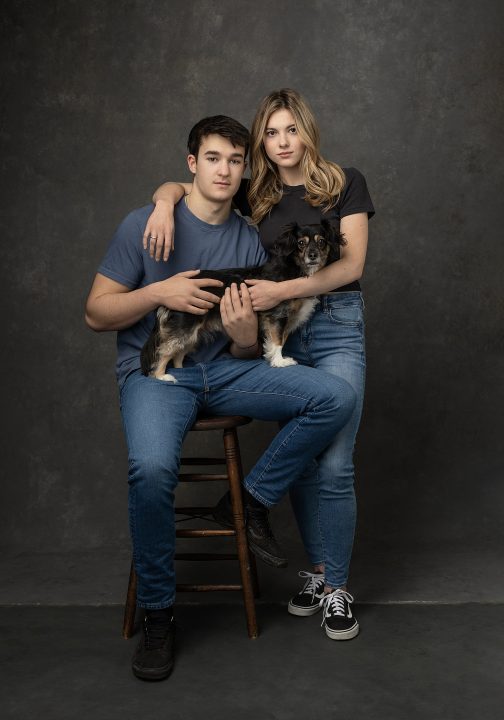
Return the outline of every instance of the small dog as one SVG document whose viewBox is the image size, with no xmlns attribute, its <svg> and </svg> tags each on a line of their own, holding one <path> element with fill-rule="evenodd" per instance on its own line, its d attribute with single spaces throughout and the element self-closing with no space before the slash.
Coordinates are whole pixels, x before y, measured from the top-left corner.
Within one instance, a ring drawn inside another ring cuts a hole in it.
<svg viewBox="0 0 504 720">
<path fill-rule="evenodd" d="M 251 278 L 278 281 L 310 276 L 331 262 L 339 258 L 339 247 L 345 244 L 343 236 L 334 230 L 328 220 L 323 220 L 320 224 L 299 226 L 296 222 L 286 226 L 272 249 L 270 259 L 263 266 L 201 271 L 197 278 L 217 278 L 225 284 L 223 288 L 208 287 L 208 290 L 222 297 L 225 288 L 234 283 L 239 284 Z M 155 326 L 141 353 L 141 372 L 161 380 L 176 382 L 174 376 L 166 373 L 167 364 L 173 361 L 173 367 L 182 368 L 185 355 L 193 351 L 202 340 L 210 339 L 213 333 L 223 332 L 219 305 L 215 305 L 207 314 L 200 315 L 170 310 L 163 306 L 159 307 Z M 282 356 L 282 350 L 288 335 L 310 317 L 318 301 L 316 297 L 285 300 L 269 310 L 259 312 L 259 327 L 263 340 L 263 354 L 272 367 L 281 367 L 296 364 L 295 359 Z"/>
</svg>

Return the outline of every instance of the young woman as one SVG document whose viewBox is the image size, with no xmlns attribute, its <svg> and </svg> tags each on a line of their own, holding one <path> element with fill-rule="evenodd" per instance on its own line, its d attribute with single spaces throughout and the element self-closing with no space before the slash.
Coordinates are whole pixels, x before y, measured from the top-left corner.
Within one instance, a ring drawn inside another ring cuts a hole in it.
<svg viewBox="0 0 504 720">
<path fill-rule="evenodd" d="M 295 90 L 283 89 L 271 93 L 263 99 L 256 114 L 251 131 L 251 178 L 235 197 L 237 208 L 258 225 L 261 241 L 267 250 L 271 247 L 284 225 L 296 221 L 300 224 L 318 223 L 325 217 L 344 235 L 346 242 L 337 261 L 312 276 L 278 283 L 262 280 L 247 280 L 254 310 L 267 310 L 287 298 L 319 296 L 320 302 L 310 320 L 288 338 L 284 353 L 303 363 L 343 378 L 352 385 L 359 398 L 353 416 L 314 465 L 309 467 L 291 492 L 291 501 L 305 548 L 312 565 L 311 571 L 300 571 L 305 586 L 289 601 L 288 612 L 298 616 L 309 616 L 324 608 L 322 624 L 330 639 L 351 639 L 359 633 L 359 625 L 351 610 L 353 598 L 348 591 L 347 584 L 356 521 L 353 452 L 362 409 L 365 377 L 363 302 L 359 282 L 365 263 L 368 235 L 368 219 L 375 213 L 363 175 L 353 167 L 344 169 L 320 156 L 319 130 L 311 110 L 304 99 Z M 157 259 L 168 259 L 173 240 L 172 205 L 192 186 L 168 183 L 160 187 L 154 197 L 156 208 L 146 228 L 144 244 Z"/>
</svg>

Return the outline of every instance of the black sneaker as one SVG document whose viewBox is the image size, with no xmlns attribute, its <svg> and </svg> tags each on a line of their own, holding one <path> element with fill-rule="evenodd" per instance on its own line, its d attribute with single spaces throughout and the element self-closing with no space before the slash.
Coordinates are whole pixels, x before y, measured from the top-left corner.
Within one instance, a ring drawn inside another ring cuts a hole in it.
<svg viewBox="0 0 504 720">
<path fill-rule="evenodd" d="M 132 663 L 132 671 L 136 677 L 146 680 L 162 680 L 169 676 L 173 668 L 174 662 L 174 644 L 175 626 L 171 608 L 159 610 L 147 610 L 143 624 L 143 636 L 136 649 Z"/>
<path fill-rule="evenodd" d="M 250 550 L 253 554 L 264 562 L 274 567 L 281 568 L 286 567 L 288 563 L 287 559 L 277 542 L 273 534 L 269 521 L 269 510 L 264 506 L 258 507 L 247 504 L 247 536 Z"/>
<path fill-rule="evenodd" d="M 355 600 L 350 593 L 341 589 L 337 589 L 323 596 L 320 604 L 324 610 L 323 619 L 321 624 L 325 626 L 325 630 L 328 637 L 334 640 L 347 640 L 356 636 L 359 632 L 359 625 L 352 613 L 350 605 Z"/>
<path fill-rule="evenodd" d="M 286 567 L 288 563 L 287 559 L 274 537 L 269 521 L 269 510 L 245 492 L 245 508 L 247 537 L 250 550 L 253 554 L 267 564 L 277 568 Z M 224 526 L 233 528 L 234 526 L 230 496 L 228 491 L 219 501 L 212 512 L 215 520 Z"/>
<path fill-rule="evenodd" d="M 310 616 L 318 612 L 321 607 L 320 603 L 324 596 L 324 592 L 325 578 L 323 573 L 312 573 L 305 571 L 299 571 L 298 576 L 307 579 L 300 593 L 291 598 L 288 605 L 288 612 L 294 615 L 301 616 Z"/>
</svg>

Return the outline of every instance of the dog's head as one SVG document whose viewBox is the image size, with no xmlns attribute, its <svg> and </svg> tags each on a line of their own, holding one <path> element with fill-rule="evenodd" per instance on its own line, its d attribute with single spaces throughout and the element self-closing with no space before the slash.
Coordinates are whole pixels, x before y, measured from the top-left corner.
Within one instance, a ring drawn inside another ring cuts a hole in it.
<svg viewBox="0 0 504 720">
<path fill-rule="evenodd" d="M 343 236 L 334 229 L 328 220 L 324 219 L 320 224 L 306 225 L 299 225 L 295 222 L 284 227 L 272 250 L 272 254 L 281 257 L 287 258 L 299 267 L 301 274 L 309 276 L 328 264 L 340 258 L 339 248 L 346 243 Z"/>
</svg>

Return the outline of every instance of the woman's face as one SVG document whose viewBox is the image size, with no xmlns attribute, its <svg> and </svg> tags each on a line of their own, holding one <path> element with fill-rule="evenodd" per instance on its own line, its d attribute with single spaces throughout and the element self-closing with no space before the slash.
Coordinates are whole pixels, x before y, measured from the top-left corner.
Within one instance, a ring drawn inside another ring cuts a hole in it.
<svg viewBox="0 0 504 720">
<path fill-rule="evenodd" d="M 281 175 L 283 169 L 288 171 L 296 168 L 299 166 L 304 154 L 305 146 L 298 135 L 295 120 L 289 109 L 281 109 L 272 113 L 266 125 L 263 141 L 265 150 L 268 157 L 271 161 L 277 165 Z"/>
</svg>

